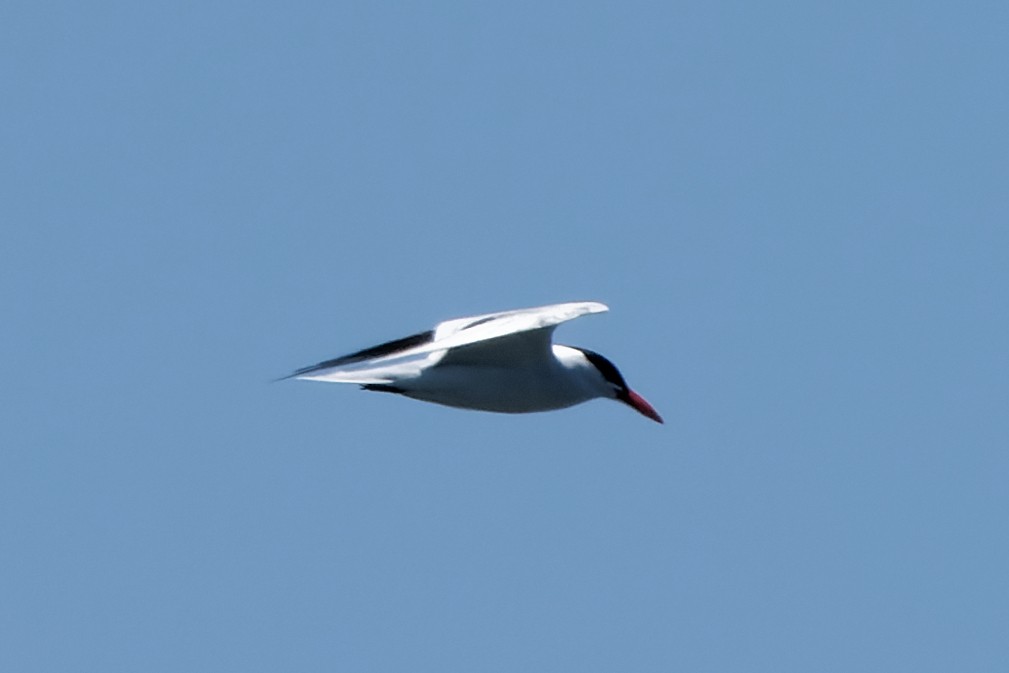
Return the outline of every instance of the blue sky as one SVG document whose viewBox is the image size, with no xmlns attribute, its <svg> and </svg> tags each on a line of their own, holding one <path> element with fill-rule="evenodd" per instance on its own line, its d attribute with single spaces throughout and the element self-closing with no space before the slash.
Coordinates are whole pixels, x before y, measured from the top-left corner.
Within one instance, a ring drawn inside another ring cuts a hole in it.
<svg viewBox="0 0 1009 673">
<path fill-rule="evenodd" d="M 995 671 L 1009 667 L 1009 493 L 1009 228 L 1009 10 L 1004 3 L 284 3 L 7 3 L 0 12 L 0 220 L 0 386 L 0 670 L 31 671 Z M 452 410 L 339 386 L 269 380 L 303 365 L 427 328 L 443 318 L 585 298 L 609 303 L 612 312 L 563 325 L 557 340 L 606 353 L 667 419 L 664 427 L 602 400 L 561 412 L 514 417 Z"/>
</svg>

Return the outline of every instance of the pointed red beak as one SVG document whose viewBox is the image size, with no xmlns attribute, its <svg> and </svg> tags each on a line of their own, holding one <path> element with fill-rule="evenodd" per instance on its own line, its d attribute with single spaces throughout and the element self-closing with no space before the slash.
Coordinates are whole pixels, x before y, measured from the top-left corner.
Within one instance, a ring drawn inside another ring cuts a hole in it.
<svg viewBox="0 0 1009 673">
<path fill-rule="evenodd" d="M 628 388 L 626 395 L 618 398 L 645 416 L 663 425 L 663 420 L 656 410 L 639 394 Z"/>
</svg>

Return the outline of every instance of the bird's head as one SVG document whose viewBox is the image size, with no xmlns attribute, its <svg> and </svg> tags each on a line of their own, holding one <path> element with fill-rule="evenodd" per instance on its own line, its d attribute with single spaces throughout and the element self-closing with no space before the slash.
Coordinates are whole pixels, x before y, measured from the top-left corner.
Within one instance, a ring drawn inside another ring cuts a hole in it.
<svg viewBox="0 0 1009 673">
<path fill-rule="evenodd" d="M 663 420 L 656 410 L 640 395 L 629 387 L 616 366 L 607 358 L 595 352 L 582 348 L 577 348 L 602 379 L 603 383 L 604 396 L 623 402 L 645 416 L 661 424 Z"/>
</svg>

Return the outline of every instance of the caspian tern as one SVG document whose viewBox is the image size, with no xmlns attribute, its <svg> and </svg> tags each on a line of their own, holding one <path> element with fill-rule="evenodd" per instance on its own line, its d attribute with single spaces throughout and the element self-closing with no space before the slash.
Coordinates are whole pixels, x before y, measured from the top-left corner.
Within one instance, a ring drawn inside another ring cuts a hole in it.
<svg viewBox="0 0 1009 673">
<path fill-rule="evenodd" d="M 575 302 L 501 312 L 444 321 L 432 329 L 297 370 L 286 378 L 359 384 L 362 389 L 400 394 L 411 398 L 452 407 L 507 413 L 529 413 L 570 407 L 595 398 L 619 400 L 656 422 L 664 423 L 658 412 L 641 396 L 629 388 L 616 366 L 605 357 L 590 350 L 551 343 L 557 325 L 584 315 L 609 311 L 606 305 L 595 302 Z"/>
</svg>

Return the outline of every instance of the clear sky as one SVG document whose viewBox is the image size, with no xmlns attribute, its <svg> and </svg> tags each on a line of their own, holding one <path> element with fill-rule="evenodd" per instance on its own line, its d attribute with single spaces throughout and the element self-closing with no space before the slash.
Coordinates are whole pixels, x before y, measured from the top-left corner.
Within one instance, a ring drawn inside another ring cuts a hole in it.
<svg viewBox="0 0 1009 673">
<path fill-rule="evenodd" d="M 0 670 L 13 672 L 538 671 L 915 671 L 1009 671 L 1009 3 L 554 2 L 465 3 L 5 2 L 0 10 L 0 350 Z M 506 416 L 454 410 L 342 386 L 271 380 L 296 368 L 469 314 L 571 300 L 603 300 L 612 311 L 561 326 L 556 339 L 605 353 L 667 419 L 663 427 L 607 400 L 549 414 Z"/>
</svg>

